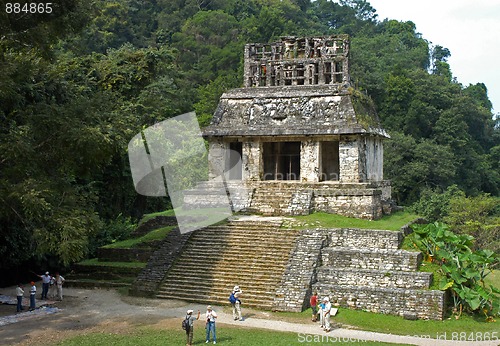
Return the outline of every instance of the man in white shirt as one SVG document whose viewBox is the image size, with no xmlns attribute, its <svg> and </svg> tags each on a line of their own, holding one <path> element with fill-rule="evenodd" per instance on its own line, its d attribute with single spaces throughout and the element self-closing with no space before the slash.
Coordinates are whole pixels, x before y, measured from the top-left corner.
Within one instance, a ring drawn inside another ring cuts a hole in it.
<svg viewBox="0 0 500 346">
<path fill-rule="evenodd" d="M 324 318 L 324 328 L 325 332 L 329 332 L 331 330 L 330 319 L 331 308 L 332 308 L 331 304 L 328 297 L 325 297 L 323 300 L 325 306 L 323 310 Z"/>
<path fill-rule="evenodd" d="M 25 309 L 22 308 L 22 302 L 24 294 L 24 290 L 22 285 L 23 284 L 19 283 L 17 289 L 16 287 L 17 305 L 17 312 L 20 312 Z"/>
<path fill-rule="evenodd" d="M 31 283 L 30 294 L 30 304 L 29 311 L 31 311 L 35 309 L 36 307 L 35 294 L 36 296 L 36 287 L 35 282 L 32 281 Z"/>
<path fill-rule="evenodd" d="M 57 271 L 55 274 L 55 282 L 57 293 L 57 299 L 61 301 L 62 301 L 63 297 L 63 292 L 62 287 L 65 280 Z"/>
<path fill-rule="evenodd" d="M 214 312 L 212 308 L 209 304 L 209 306 L 207 306 L 206 317 L 206 343 L 209 343 L 210 339 L 210 333 L 212 333 L 213 337 L 213 344 L 216 344 L 216 336 L 215 321 L 217 317 L 217 315 L 215 311 Z"/>
<path fill-rule="evenodd" d="M 36 275 L 42 279 L 42 290 L 41 299 L 47 299 L 51 278 L 48 271 L 43 275 Z"/>
</svg>

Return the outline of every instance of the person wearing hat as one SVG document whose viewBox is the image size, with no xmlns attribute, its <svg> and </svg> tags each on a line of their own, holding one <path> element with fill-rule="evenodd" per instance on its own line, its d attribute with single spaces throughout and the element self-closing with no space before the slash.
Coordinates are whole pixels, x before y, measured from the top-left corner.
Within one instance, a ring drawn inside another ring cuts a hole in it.
<svg viewBox="0 0 500 346">
<path fill-rule="evenodd" d="M 189 328 L 187 329 L 186 330 L 186 334 L 187 342 L 186 346 L 192 346 L 193 335 L 194 323 L 195 320 L 199 320 L 200 316 L 200 312 L 198 309 L 198 312 L 197 317 L 193 316 L 193 310 L 187 310 L 186 319 L 187 321 L 188 319 L 188 324 Z"/>
<path fill-rule="evenodd" d="M 42 289 L 41 298 L 42 300 L 47 299 L 47 297 L 51 280 L 52 279 L 48 271 L 43 275 L 37 275 L 38 277 L 42 279 Z"/>
<path fill-rule="evenodd" d="M 210 343 L 210 333 L 212 333 L 213 339 L 213 344 L 216 344 L 216 334 L 215 321 L 217 317 L 217 315 L 210 305 L 208 307 L 207 305 L 206 318 L 206 343 Z"/>
<path fill-rule="evenodd" d="M 329 332 L 331 330 L 330 319 L 331 308 L 331 304 L 328 297 L 324 297 L 323 301 L 325 305 L 323 310 L 323 314 L 324 318 L 323 317 L 324 325 L 324 330 L 325 332 Z"/>
<path fill-rule="evenodd" d="M 31 281 L 30 296 L 30 302 L 29 311 L 31 311 L 35 309 L 36 307 L 35 294 L 36 296 L 36 286 L 34 281 Z"/>
<path fill-rule="evenodd" d="M 242 321 L 241 308 L 241 300 L 239 299 L 242 293 L 242 291 L 238 285 L 237 285 L 235 286 L 234 286 L 233 290 L 229 299 L 232 306 L 233 318 L 234 320 L 238 320 Z"/>
</svg>

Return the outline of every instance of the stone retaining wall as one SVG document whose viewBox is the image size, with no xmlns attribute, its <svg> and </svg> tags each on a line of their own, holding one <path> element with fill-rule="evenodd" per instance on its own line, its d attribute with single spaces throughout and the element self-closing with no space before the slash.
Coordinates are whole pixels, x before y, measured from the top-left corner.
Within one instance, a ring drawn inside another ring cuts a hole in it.
<svg viewBox="0 0 500 346">
<path fill-rule="evenodd" d="M 445 307 L 445 294 L 441 291 L 428 290 L 432 280 L 432 273 L 417 272 L 422 254 L 398 249 L 403 239 L 403 232 L 376 230 L 344 229 L 313 229 L 303 231 L 297 241 L 294 251 L 287 267 L 280 286 L 276 292 L 276 298 L 273 305 L 275 310 L 284 311 L 301 311 L 308 307 L 308 299 L 313 291 L 317 291 L 320 297 L 329 296 L 336 305 L 375 312 L 398 315 L 413 319 L 425 319 L 442 320 Z"/>
<path fill-rule="evenodd" d="M 365 270 L 357 269 L 347 269 L 321 268 L 318 272 L 317 276 L 318 282 L 329 282 L 344 286 L 360 286 L 375 287 L 396 288 L 419 289 L 424 289 L 429 287 L 432 280 L 432 273 L 426 272 L 414 272 L 392 271 Z"/>
<path fill-rule="evenodd" d="M 280 285 L 276 288 L 276 295 L 273 305 L 273 310 L 281 311 L 300 312 L 304 310 L 308 303 L 308 297 L 310 296 L 311 285 L 315 277 L 315 272 L 320 260 L 320 251 L 326 239 L 324 234 L 315 230 L 304 230 L 300 234 L 289 260 Z"/>
<path fill-rule="evenodd" d="M 394 314 L 402 316 L 409 316 L 413 315 L 417 318 L 421 319 L 442 320 L 444 311 L 445 292 L 433 290 L 416 290 L 402 289 L 362 287 L 333 285 L 318 283 L 312 287 L 323 295 L 329 296 L 334 306 L 346 307 L 387 314 Z"/>
<path fill-rule="evenodd" d="M 354 268 L 365 269 L 384 270 L 407 271 L 417 270 L 422 258 L 421 253 L 401 250 L 369 249 L 363 248 L 327 248 L 322 250 L 322 257 L 323 265 L 341 268 Z"/>
<path fill-rule="evenodd" d="M 344 228 L 339 228 L 335 229 L 329 229 L 324 231 L 329 235 L 329 247 L 365 247 L 383 249 L 399 249 L 404 237 L 402 232 L 385 230 L 360 229 Z"/>
</svg>

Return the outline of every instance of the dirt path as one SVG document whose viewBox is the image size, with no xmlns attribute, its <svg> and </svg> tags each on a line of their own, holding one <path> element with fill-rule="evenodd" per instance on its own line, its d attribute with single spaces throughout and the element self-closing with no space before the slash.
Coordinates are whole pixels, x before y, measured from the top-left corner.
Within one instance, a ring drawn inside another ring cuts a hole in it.
<svg viewBox="0 0 500 346">
<path fill-rule="evenodd" d="M 0 327 L 0 339 L 2 345 L 48 345 L 66 338 L 86 332 L 98 331 L 115 332 L 126 332 L 131 325 L 159 325 L 163 327 L 174 326 L 179 329 L 179 321 L 184 315 L 188 308 L 205 312 L 206 305 L 194 304 L 189 305 L 182 301 L 148 299 L 122 296 L 113 290 L 66 288 L 64 301 L 54 304 L 61 310 L 53 314 L 28 316 L 20 322 L 8 324 Z M 214 307 L 219 314 L 218 323 L 292 332 L 302 335 L 303 341 L 307 337 L 311 338 L 315 335 L 329 335 L 330 343 L 337 338 L 339 342 L 352 341 L 369 340 L 418 345 L 485 345 L 498 346 L 500 342 L 468 342 L 446 341 L 368 332 L 342 328 L 337 328 L 326 334 L 317 325 L 310 322 L 302 324 L 271 319 L 271 315 L 261 311 L 246 311 L 245 321 L 234 321 L 231 315 L 224 312 L 222 307 Z M 15 305 L 0 305 L 0 320 L 8 315 L 15 315 Z M 14 288 L 0 289 L 0 294 L 12 294 Z"/>
</svg>

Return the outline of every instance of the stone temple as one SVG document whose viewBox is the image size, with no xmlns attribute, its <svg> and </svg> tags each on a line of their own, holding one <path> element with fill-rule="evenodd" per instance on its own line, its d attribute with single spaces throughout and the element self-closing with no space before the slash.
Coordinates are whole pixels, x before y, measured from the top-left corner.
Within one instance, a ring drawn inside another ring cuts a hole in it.
<svg viewBox="0 0 500 346">
<path fill-rule="evenodd" d="M 383 140 L 389 137 L 381 126 L 370 99 L 352 87 L 349 71 L 349 40 L 347 35 L 308 38 L 286 37 L 277 42 L 262 44 L 246 44 L 244 55 L 244 87 L 223 93 L 210 126 L 204 129 L 203 134 L 209 143 L 210 179 L 221 175 L 221 168 L 225 171 L 228 185 L 244 187 L 248 193 L 235 199 L 239 209 L 270 215 L 302 215 L 320 211 L 367 219 L 377 219 L 390 211 L 391 184 L 383 178 Z"/>
<path fill-rule="evenodd" d="M 312 228 L 298 229 L 287 223 L 292 219 L 279 215 L 299 215 L 319 211 L 375 220 L 390 211 L 390 184 L 383 179 L 383 140 L 388 137 L 381 127 L 369 98 L 352 88 L 349 73 L 349 43 L 347 35 L 307 38 L 287 37 L 278 42 L 267 44 L 250 44 L 245 47 L 245 86 L 223 94 L 210 126 L 206 127 L 203 134 L 209 143 L 209 167 L 210 181 L 200 183 L 196 188 L 186 191 L 183 202 L 194 209 L 222 205 L 230 200 L 230 209 L 259 215 L 233 215 L 225 221 L 189 232 L 171 231 L 151 256 L 131 288 L 131 294 L 225 305 L 229 294 L 236 283 L 243 289 L 243 306 L 269 310 L 300 312 L 308 308 L 311 293 L 317 291 L 321 297 L 329 297 L 334 306 L 398 315 L 411 319 L 443 319 L 445 305 L 445 292 L 429 290 L 433 277 L 432 273 L 418 271 L 422 258 L 422 253 L 401 249 L 404 237 L 412 230 L 407 224 L 398 231 L 353 228 Z"/>
</svg>

